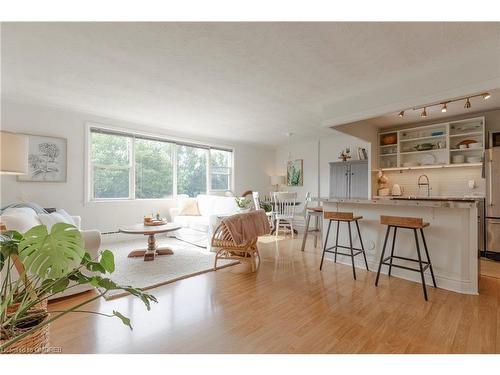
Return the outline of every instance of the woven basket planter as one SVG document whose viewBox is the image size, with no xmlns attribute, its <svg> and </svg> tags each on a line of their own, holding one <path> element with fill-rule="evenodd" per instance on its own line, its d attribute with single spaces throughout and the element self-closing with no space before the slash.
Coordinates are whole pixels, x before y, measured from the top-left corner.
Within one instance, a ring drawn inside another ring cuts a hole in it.
<svg viewBox="0 0 500 375">
<path fill-rule="evenodd" d="M 0 352 L 0 354 L 27 354 L 44 353 L 49 344 L 49 323 L 40 329 L 36 331 L 32 334 L 27 336 Z M 46 322 L 49 318 L 49 314 L 42 310 L 38 311 L 42 313 L 46 313 L 42 320 L 37 323 Z M 17 330 L 17 334 L 21 334 L 29 330 L 30 326 L 26 328 L 20 329 Z M 9 340 L 7 339 L 0 339 L 0 347 Z"/>
</svg>

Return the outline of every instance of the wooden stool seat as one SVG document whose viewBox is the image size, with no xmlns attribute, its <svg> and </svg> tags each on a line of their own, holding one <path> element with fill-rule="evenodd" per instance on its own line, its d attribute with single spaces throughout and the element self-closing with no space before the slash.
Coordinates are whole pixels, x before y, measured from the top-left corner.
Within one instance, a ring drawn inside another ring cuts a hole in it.
<svg viewBox="0 0 500 375">
<path fill-rule="evenodd" d="M 424 272 L 429 268 L 432 278 L 433 286 L 437 287 L 430 258 L 424 234 L 423 228 L 429 226 L 429 223 L 424 222 L 422 218 L 391 216 L 386 216 L 382 215 L 380 218 L 380 223 L 387 226 L 386 234 L 376 277 L 375 286 L 378 286 L 379 277 L 382 265 L 386 265 L 389 266 L 388 275 L 390 278 L 392 266 L 393 267 L 399 268 L 420 273 L 423 291 L 425 300 L 428 301 Z M 399 228 L 413 230 L 415 239 L 416 249 L 418 259 L 411 258 L 394 255 L 397 229 Z M 397 264 L 393 264 L 393 260 L 403 260 L 418 263 L 419 269 Z M 392 247 L 390 256 L 384 257 L 391 228 L 393 228 L 393 232 Z M 418 232 L 420 232 L 427 260 L 423 260 L 420 248 Z"/>
<path fill-rule="evenodd" d="M 320 270 L 322 269 L 325 253 L 335 253 L 334 262 L 336 262 L 338 254 L 351 257 L 353 274 L 354 279 L 356 280 L 356 274 L 354 262 L 354 257 L 359 254 L 363 255 L 366 268 L 367 271 L 369 271 L 367 260 L 360 230 L 358 220 L 362 219 L 362 216 L 356 216 L 351 212 L 324 212 L 323 218 L 329 221 L 327 232 L 325 239 L 322 257 L 321 259 Z M 339 245 L 339 230 L 340 222 L 346 222 L 349 232 L 349 246 Z M 337 221 L 336 236 L 336 240 L 335 245 L 331 247 L 327 247 L 331 225 L 333 221 Z M 353 247 L 351 224 L 353 222 L 355 223 L 359 238 L 361 248 L 357 248 Z M 337 251 L 340 249 L 346 249 L 350 251 L 349 253 Z"/>
<path fill-rule="evenodd" d="M 423 222 L 422 218 L 405 217 L 393 216 L 386 216 L 382 215 L 380 218 L 380 223 L 383 225 L 393 226 L 396 227 L 412 229 L 421 229 L 429 226 L 429 223 Z"/>
<path fill-rule="evenodd" d="M 308 207 L 307 209 L 308 211 L 319 212 L 317 213 L 323 212 L 323 207 Z"/>
<path fill-rule="evenodd" d="M 364 217 L 360 216 L 356 216 L 351 212 L 330 212 L 326 211 L 328 212 L 324 212 L 324 219 L 330 220 L 347 222 L 360 220 Z"/>
</svg>

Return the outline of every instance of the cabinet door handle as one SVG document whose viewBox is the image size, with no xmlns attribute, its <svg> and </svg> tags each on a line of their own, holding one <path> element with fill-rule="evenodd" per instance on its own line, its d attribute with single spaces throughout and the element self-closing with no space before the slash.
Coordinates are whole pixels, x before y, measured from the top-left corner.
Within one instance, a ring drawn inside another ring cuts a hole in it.
<svg viewBox="0 0 500 375">
<path fill-rule="evenodd" d="M 493 203 L 492 184 L 492 165 L 493 161 L 490 159 L 488 163 L 489 171 L 488 177 L 489 183 L 489 206 L 493 206 L 494 205 Z"/>
</svg>

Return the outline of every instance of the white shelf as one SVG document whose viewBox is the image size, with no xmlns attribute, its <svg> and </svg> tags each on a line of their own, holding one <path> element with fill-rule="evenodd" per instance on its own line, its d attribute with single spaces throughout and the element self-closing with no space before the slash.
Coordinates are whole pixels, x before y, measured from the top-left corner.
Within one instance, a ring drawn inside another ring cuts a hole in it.
<svg viewBox="0 0 500 375">
<path fill-rule="evenodd" d="M 469 167 L 482 167 L 482 163 L 459 163 L 455 164 L 448 164 L 430 165 L 426 165 L 410 167 L 399 167 L 385 168 L 381 168 L 380 171 L 399 171 L 410 170 L 433 169 L 446 168 Z"/>
<path fill-rule="evenodd" d="M 467 132 L 469 133 L 454 134 L 450 134 L 450 138 L 460 137 L 465 136 L 482 136 L 483 134 L 483 132 Z"/>
<path fill-rule="evenodd" d="M 446 134 L 441 134 L 443 135 L 439 135 L 422 137 L 407 139 L 402 139 L 401 138 L 400 143 L 405 142 L 417 141 L 433 139 L 437 139 L 446 137 Z"/>
<path fill-rule="evenodd" d="M 408 155 L 426 153 L 432 153 L 445 151 L 449 150 L 446 148 L 442 148 L 444 149 L 434 149 L 428 150 L 416 151 L 400 152 L 400 155 Z"/>
<path fill-rule="evenodd" d="M 466 148 L 464 149 L 450 149 L 450 152 L 461 152 L 466 151 L 464 152 L 471 151 L 484 151 L 484 148 Z"/>
<path fill-rule="evenodd" d="M 377 162 L 381 165 L 390 164 L 386 161 L 392 161 L 391 165 L 403 165 L 404 162 L 423 162 L 421 155 L 428 158 L 432 156 L 435 162 L 440 164 L 428 166 L 406 167 L 396 167 L 381 168 L 381 170 L 404 170 L 434 168 L 457 167 L 474 167 L 481 166 L 483 163 L 473 163 L 449 164 L 451 160 L 451 156 L 459 154 L 470 155 L 477 155 L 484 152 L 485 138 L 485 122 L 484 117 L 475 117 L 466 119 L 415 127 L 415 128 L 379 132 L 378 139 L 379 145 Z M 449 147 L 456 147 L 461 140 L 467 139 L 469 137 L 483 144 L 483 148 L 452 149 Z M 398 143 L 388 145 L 380 145 L 381 137 L 388 134 L 395 134 Z M 434 149 L 418 151 L 411 147 L 420 143 L 427 143 L 433 143 Z M 438 141 L 442 141 L 446 148 L 437 148 Z M 433 132 L 439 132 L 445 133 L 438 135 L 429 135 Z M 391 152 L 386 154 L 382 153 L 382 150 Z M 407 151 L 402 150 L 407 147 Z"/>
</svg>

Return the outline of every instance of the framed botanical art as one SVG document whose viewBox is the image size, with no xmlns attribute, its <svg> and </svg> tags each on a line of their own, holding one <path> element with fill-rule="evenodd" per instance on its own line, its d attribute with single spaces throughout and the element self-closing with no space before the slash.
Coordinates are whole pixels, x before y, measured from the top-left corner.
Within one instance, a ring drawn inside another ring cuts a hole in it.
<svg viewBox="0 0 500 375">
<path fill-rule="evenodd" d="M 18 176 L 18 181 L 43 182 L 66 182 L 67 174 L 67 140 L 63 138 L 41 136 L 35 135 L 28 135 L 28 174 Z"/>
<path fill-rule="evenodd" d="M 290 186 L 303 186 L 303 159 L 298 159 L 296 160 L 291 160 L 287 162 L 287 185 Z"/>
</svg>

